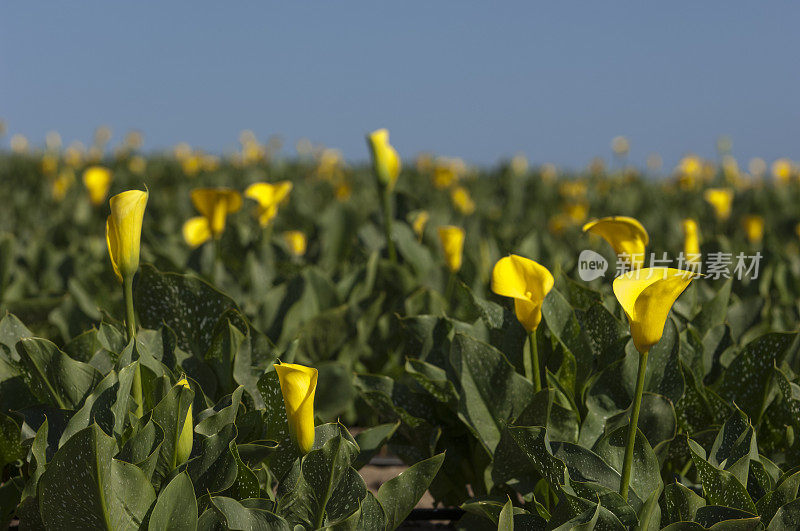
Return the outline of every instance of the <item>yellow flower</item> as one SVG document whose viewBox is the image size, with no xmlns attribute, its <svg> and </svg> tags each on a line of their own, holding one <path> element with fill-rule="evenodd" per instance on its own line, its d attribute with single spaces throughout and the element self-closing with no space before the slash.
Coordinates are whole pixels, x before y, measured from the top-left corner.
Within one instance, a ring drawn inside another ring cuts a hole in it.
<svg viewBox="0 0 800 531">
<path fill-rule="evenodd" d="M 499 260 L 495 265 L 492 274 L 492 290 L 499 295 L 510 297 L 514 299 L 516 317 L 527 331 L 531 332 L 537 328 L 541 320 L 541 310 L 544 298 L 553 287 L 554 279 L 550 272 L 544 267 L 532 260 L 512 254 Z"/>
<path fill-rule="evenodd" d="M 463 250 L 463 246 L 465 237 L 465 233 L 462 228 L 454 226 L 443 226 L 438 228 L 438 232 L 448 269 L 453 273 L 458 272 L 462 266 Z"/>
<path fill-rule="evenodd" d="M 315 437 L 314 412 L 314 397 L 317 383 L 318 373 L 316 369 L 296 364 L 281 364 L 274 365 L 278 376 L 286 410 L 290 433 L 293 439 L 297 444 L 303 454 L 308 453 L 313 446 Z"/>
<path fill-rule="evenodd" d="M 52 192 L 53 198 L 57 201 L 63 200 L 69 188 L 71 187 L 75 180 L 75 176 L 73 170 L 69 168 L 64 168 L 53 181 L 52 186 Z"/>
<path fill-rule="evenodd" d="M 266 227 L 277 215 L 279 205 L 286 200 L 294 185 L 289 181 L 281 181 L 273 184 L 261 182 L 251 184 L 245 191 L 245 196 L 256 200 L 259 204 L 257 212 L 259 223 L 262 227 Z"/>
<path fill-rule="evenodd" d="M 702 175 L 703 171 L 703 161 L 698 157 L 694 155 L 688 155 L 681 160 L 678 166 L 677 170 L 680 187 L 685 190 L 693 189 Z"/>
<path fill-rule="evenodd" d="M 307 248 L 307 240 L 304 233 L 296 230 L 288 231 L 283 233 L 283 238 L 290 253 L 295 256 L 299 257 L 305 255 Z"/>
<path fill-rule="evenodd" d="M 192 405 L 190 405 L 176 445 L 175 466 L 179 465 L 187 461 L 191 453 L 193 442 L 193 418 Z M 191 389 L 186 378 L 184 378 L 177 382 L 176 386 L 182 386 L 187 389 Z"/>
<path fill-rule="evenodd" d="M 42 173 L 46 175 L 50 175 L 55 174 L 58 169 L 58 160 L 56 156 L 48 153 L 43 156 L 41 161 Z"/>
<path fill-rule="evenodd" d="M 115 273 L 121 283 L 124 277 L 132 277 L 139 267 L 140 241 L 144 213 L 148 199 L 148 191 L 130 190 L 113 196 L 109 201 L 111 212 L 107 219 L 106 226 L 106 237 L 109 253 Z"/>
<path fill-rule="evenodd" d="M 227 215 L 238 211 L 242 205 L 242 196 L 237 192 L 227 188 L 204 188 L 192 190 L 191 199 L 195 207 L 202 215 L 188 220 L 183 227 L 183 235 L 186 242 L 192 247 L 196 247 L 204 243 L 211 238 L 218 239 L 225 229 Z"/>
<path fill-rule="evenodd" d="M 749 242 L 755 244 L 762 241 L 764 233 L 765 222 L 763 217 L 758 215 L 748 215 L 743 218 L 742 224 Z"/>
<path fill-rule="evenodd" d="M 83 180 L 85 185 L 89 192 L 90 200 L 94 205 L 99 205 L 103 203 L 109 190 L 112 178 L 111 171 L 105 167 L 97 166 L 91 166 L 83 172 Z"/>
<path fill-rule="evenodd" d="M 391 190 L 393 189 L 401 169 L 401 161 L 399 156 L 395 149 L 389 143 L 389 132 L 385 129 L 379 129 L 369 134 L 367 138 L 371 152 L 374 172 L 378 178 L 381 185 Z"/>
<path fill-rule="evenodd" d="M 564 205 L 564 211 L 568 219 L 572 221 L 574 224 L 578 224 L 584 221 L 588 215 L 589 205 L 585 200 L 577 202 L 571 202 Z"/>
<path fill-rule="evenodd" d="M 193 177 L 197 175 L 201 168 L 201 159 L 199 155 L 195 153 L 193 153 L 180 159 L 181 167 L 184 174 L 189 177 Z"/>
<path fill-rule="evenodd" d="M 694 219 L 687 218 L 683 220 L 682 225 L 684 236 L 684 256 L 687 262 L 696 262 L 700 260 L 699 231 L 697 223 Z"/>
<path fill-rule="evenodd" d="M 430 216 L 428 212 L 423 210 L 417 213 L 412 222 L 412 228 L 418 239 L 421 240 L 424 234 L 424 230 L 426 225 L 429 220 Z"/>
<path fill-rule="evenodd" d="M 774 161 L 771 167 L 772 174 L 776 181 L 785 184 L 789 182 L 793 173 L 793 165 L 792 161 L 786 158 L 782 158 Z"/>
<path fill-rule="evenodd" d="M 451 192 L 451 200 L 458 211 L 463 215 L 471 215 L 475 210 L 475 204 L 470 195 L 468 190 L 462 186 L 456 186 Z"/>
<path fill-rule="evenodd" d="M 642 266 L 645 258 L 645 248 L 649 241 L 648 233 L 639 221 L 631 217 L 621 216 L 611 216 L 592 221 L 583 226 L 583 231 L 599 235 L 610 244 L 618 256 L 629 263 L 632 269 L 636 269 Z"/>
<path fill-rule="evenodd" d="M 671 308 L 675 301 L 697 274 L 672 268 L 657 267 L 630 271 L 616 278 L 613 283 L 613 291 L 628 317 L 631 333 L 635 346 L 640 353 L 645 353 L 660 340 Z"/>
<path fill-rule="evenodd" d="M 734 195 L 733 189 L 728 188 L 709 188 L 704 193 L 703 197 L 712 207 L 718 220 L 722 221 L 726 220 L 730 217 Z"/>
</svg>

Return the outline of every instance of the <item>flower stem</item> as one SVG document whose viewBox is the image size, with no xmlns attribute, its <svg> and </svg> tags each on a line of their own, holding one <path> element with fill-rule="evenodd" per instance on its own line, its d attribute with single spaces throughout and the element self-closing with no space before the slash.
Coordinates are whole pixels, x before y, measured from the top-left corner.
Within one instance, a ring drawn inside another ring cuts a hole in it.
<svg viewBox="0 0 800 531">
<path fill-rule="evenodd" d="M 451 300 L 453 293 L 455 285 L 456 277 L 456 273 L 450 272 L 447 285 L 446 286 L 445 295 L 445 299 L 448 306 L 452 306 Z"/>
<path fill-rule="evenodd" d="M 648 352 L 646 351 L 640 354 L 637 380 L 630 423 L 629 425 L 628 438 L 626 446 L 622 472 L 622 478 L 620 488 L 620 494 L 623 499 L 627 501 L 627 497 L 632 469 L 632 464 L 635 441 L 638 425 L 638 421 L 643 391 Z"/>
<path fill-rule="evenodd" d="M 135 341 L 135 336 L 136 330 L 134 309 L 132 288 L 133 280 L 133 275 L 128 275 L 123 278 L 123 284 L 126 313 L 126 328 L 128 341 Z M 137 361 L 132 387 L 132 390 L 136 407 L 136 415 L 139 419 L 143 414 L 143 401 L 141 375 L 141 370 Z"/>
<path fill-rule="evenodd" d="M 536 336 L 536 328 L 529 333 L 530 357 L 530 362 L 525 364 L 526 375 L 533 383 L 535 392 L 539 392 L 542 388 L 540 377 L 540 371 L 538 351 L 538 346 Z"/>
<path fill-rule="evenodd" d="M 392 263 L 396 265 L 397 259 L 394 243 L 391 235 L 392 233 L 392 222 L 391 199 L 391 191 L 388 187 L 381 190 L 382 202 L 382 206 L 384 221 L 384 228 L 389 258 Z"/>
</svg>

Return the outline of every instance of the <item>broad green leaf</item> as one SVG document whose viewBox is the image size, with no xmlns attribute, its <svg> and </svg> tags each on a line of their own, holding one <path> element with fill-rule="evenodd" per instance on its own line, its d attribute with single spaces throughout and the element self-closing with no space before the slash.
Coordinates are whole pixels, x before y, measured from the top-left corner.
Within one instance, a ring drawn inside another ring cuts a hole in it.
<svg viewBox="0 0 800 531">
<path fill-rule="evenodd" d="M 150 483 L 138 467 L 113 458 L 117 448 L 114 440 L 103 433 L 97 425 L 93 425 L 77 433 L 62 446 L 48 465 L 39 482 L 39 498 L 40 512 L 44 523 L 48 528 L 71 529 L 91 528 L 115 530 L 139 528 L 155 498 L 155 494 Z"/>
<path fill-rule="evenodd" d="M 721 505 L 742 510 L 754 515 L 758 512 L 745 487 L 734 475 L 729 472 L 715 468 L 706 459 L 705 452 L 702 447 L 690 438 L 688 442 L 693 463 L 697 469 L 699 477 L 703 485 L 705 496 L 709 503 L 713 505 Z"/>
<path fill-rule="evenodd" d="M 438 472 L 444 460 L 444 454 L 442 453 L 413 465 L 396 477 L 381 485 L 376 496 L 386 514 L 388 530 L 397 528 L 416 505 L 427 489 Z"/>
<path fill-rule="evenodd" d="M 210 504 L 216 512 L 219 519 L 219 524 L 225 529 L 240 531 L 262 530 L 267 531 L 291 531 L 292 527 L 281 517 L 271 512 L 261 509 L 247 507 L 233 499 L 220 496 L 215 496 L 210 499 Z"/>
<path fill-rule="evenodd" d="M 148 529 L 155 531 L 162 530 L 192 531 L 196 529 L 198 517 L 197 510 L 197 502 L 193 486 L 187 473 L 183 472 L 174 477 L 159 494 L 149 519 Z"/>
</svg>

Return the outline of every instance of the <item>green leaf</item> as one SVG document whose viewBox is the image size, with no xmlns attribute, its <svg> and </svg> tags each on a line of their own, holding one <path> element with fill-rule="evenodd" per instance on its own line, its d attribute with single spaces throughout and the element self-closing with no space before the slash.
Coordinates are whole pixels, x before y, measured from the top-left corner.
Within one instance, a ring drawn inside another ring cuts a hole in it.
<svg viewBox="0 0 800 531">
<path fill-rule="evenodd" d="M 387 529 L 394 529 L 398 527 L 416 505 L 430 485 L 442 465 L 445 455 L 442 453 L 413 465 L 396 477 L 382 484 L 378 491 L 376 497 L 384 509 L 387 520 Z"/>
<path fill-rule="evenodd" d="M 384 445 L 392 436 L 396 431 L 399 426 L 399 422 L 393 423 L 382 424 L 368 428 L 358 433 L 355 437 L 356 442 L 360 450 L 359 454 L 353 465 L 354 468 L 359 469 L 368 463 L 374 455 L 378 453 Z"/>
<path fill-rule="evenodd" d="M 706 503 L 704 499 L 683 485 L 677 482 L 666 485 L 664 489 L 664 518 L 666 522 L 671 523 L 694 520 L 697 509 L 706 505 Z"/>
<path fill-rule="evenodd" d="M 771 519 L 766 531 L 790 531 L 800 528 L 800 497 L 780 507 Z"/>
<path fill-rule="evenodd" d="M 630 483 L 630 489 L 643 501 L 648 499 L 651 493 L 662 490 L 662 482 L 660 472 L 660 465 L 656 456 L 643 433 L 637 429 L 633 453 L 632 471 Z M 624 459 L 629 428 L 627 426 L 618 428 L 608 435 L 602 438 L 595 444 L 593 451 L 615 470 L 621 474 Z"/>
<path fill-rule="evenodd" d="M 500 513 L 498 520 L 498 531 L 514 531 L 514 508 L 511 500 L 509 499 L 503 507 Z"/>
<path fill-rule="evenodd" d="M 148 529 L 153 531 L 165 529 L 183 531 L 192 531 L 196 529 L 198 517 L 197 502 L 193 486 L 188 474 L 182 472 L 174 477 L 160 493 L 149 519 Z"/>
<path fill-rule="evenodd" d="M 220 496 L 215 496 L 209 499 L 211 505 L 219 517 L 219 522 L 223 529 L 242 531 L 260 530 L 269 531 L 291 531 L 291 526 L 281 517 L 271 512 L 261 509 L 247 507 L 233 499 Z"/>
<path fill-rule="evenodd" d="M 510 420 L 516 418 L 525 408 L 533 396 L 533 384 L 516 372 L 504 355 L 489 345 L 476 340 L 458 332 L 453 340 L 450 357 L 459 385 L 458 415 L 476 436 L 488 453 L 492 454 L 499 441 L 503 429 Z"/>
<path fill-rule="evenodd" d="M 717 469 L 706 460 L 705 452 L 701 446 L 693 440 L 689 438 L 688 443 L 692 459 L 704 488 L 704 492 L 709 503 L 743 510 L 753 515 L 757 514 L 757 510 L 745 487 L 734 475 L 727 471 Z"/>
<path fill-rule="evenodd" d="M 23 449 L 20 438 L 20 428 L 12 418 L 0 412 L 0 472 L 4 469 L 6 465 L 24 459 L 27 452 Z"/>
<path fill-rule="evenodd" d="M 114 440 L 103 433 L 97 425 L 92 425 L 76 434 L 59 449 L 41 477 L 39 483 L 39 508 L 44 524 L 50 528 L 90 528 L 116 530 L 139 528 L 155 498 L 155 493 L 150 483 L 138 467 L 113 458 L 117 448 Z"/>
<path fill-rule="evenodd" d="M 86 397 L 101 379 L 101 374 L 90 365 L 73 360 L 57 348 L 52 342 L 38 338 L 22 338 L 17 345 L 17 350 L 21 357 L 26 374 L 32 390 L 42 402 L 54 405 L 62 409 L 77 409 Z"/>
<path fill-rule="evenodd" d="M 580 324 L 570 304 L 558 290 L 554 289 L 546 295 L 542 308 L 542 314 L 549 330 L 568 351 L 572 353 L 577 363 L 576 387 L 575 392 L 580 395 L 587 378 L 593 371 L 596 361 L 590 341 Z"/>
</svg>

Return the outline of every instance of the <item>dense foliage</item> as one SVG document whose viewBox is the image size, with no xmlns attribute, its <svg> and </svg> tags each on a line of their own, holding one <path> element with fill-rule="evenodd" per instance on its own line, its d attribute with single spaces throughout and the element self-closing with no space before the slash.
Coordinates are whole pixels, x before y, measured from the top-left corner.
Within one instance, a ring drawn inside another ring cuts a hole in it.
<svg viewBox="0 0 800 531">
<path fill-rule="evenodd" d="M 129 148 L 95 162 L 56 153 L 0 154 L 0 311 L 0 467 L 0 527 L 17 516 L 22 528 L 279 529 L 303 528 L 392 529 L 399 526 L 427 489 L 438 503 L 466 511 L 457 526 L 464 529 L 796 529 L 800 520 L 800 397 L 797 331 L 800 287 L 798 235 L 800 188 L 793 178 L 769 180 L 695 162 L 669 178 L 648 179 L 631 170 L 560 175 L 548 167 L 529 170 L 518 161 L 492 170 L 474 170 L 450 160 L 422 158 L 389 186 L 374 177 L 379 168 L 349 167 L 328 150 L 295 160 L 271 159 L 247 143 L 242 153 L 223 161 L 182 148 L 173 156 L 142 157 Z M 674 305 L 660 341 L 650 349 L 627 500 L 618 494 L 639 358 L 624 313 L 610 289 L 617 259 L 608 244 L 581 231 L 583 221 L 609 215 L 635 216 L 648 230 L 648 253 L 676 258 L 684 248 L 683 218 L 697 219 L 702 253 L 761 254 L 757 278 L 699 278 L 692 283 Z M 510 301 L 491 292 L 492 267 L 509 252 L 534 259 L 552 272 L 556 284 L 543 300 L 536 341 L 542 390 L 525 376 L 531 347 Z M 107 195 L 146 187 L 149 193 L 132 296 L 139 327 L 134 340 L 126 339 L 124 293 L 109 260 L 106 239 Z M 185 242 L 184 223 L 199 214 L 189 195 L 197 188 L 221 185 L 242 193 L 254 182 L 292 182 L 291 191 L 268 213 L 249 197 L 228 217 L 220 236 L 193 248 Z M 314 409 L 318 422 L 313 449 L 304 456 L 291 436 L 275 362 L 314 366 L 319 372 Z M 385 447 L 411 467 L 373 494 L 368 492 L 358 470 Z M 461 266 L 448 268 L 437 230 L 446 224 L 465 229 Z M 605 276 L 585 283 L 576 272 L 582 249 L 598 251 L 611 264 Z M 81 179 L 92 163 L 109 167 L 114 180 L 94 205 Z M 734 195 L 730 216 L 718 215 L 705 189 L 730 189 Z M 143 410 L 139 415 L 131 393 L 134 377 L 141 380 Z M 188 422 L 191 451 L 182 456 L 180 441 Z M 387 249 L 387 217 L 395 256 Z"/>
</svg>

